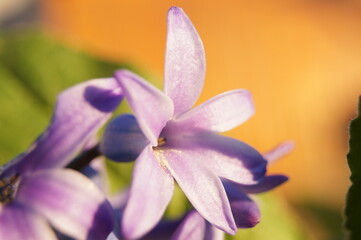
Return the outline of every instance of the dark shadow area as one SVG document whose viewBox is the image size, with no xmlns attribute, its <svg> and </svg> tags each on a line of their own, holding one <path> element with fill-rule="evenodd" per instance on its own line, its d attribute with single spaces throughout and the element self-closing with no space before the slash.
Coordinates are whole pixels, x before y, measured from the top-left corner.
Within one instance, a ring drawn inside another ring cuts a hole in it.
<svg viewBox="0 0 361 240">
<path fill-rule="evenodd" d="M 104 236 L 108 236 L 107 232 L 108 233 L 112 232 L 114 228 L 115 224 L 114 222 L 115 218 L 112 208 L 110 205 L 109 201 L 105 201 L 101 204 L 100 204 L 94 216 L 92 225 L 89 230 L 88 233 L 87 239 L 90 240 L 95 240 L 104 239 Z M 109 216 L 114 216 L 114 218 L 109 218 Z"/>
<path fill-rule="evenodd" d="M 344 234 L 342 213 L 340 209 L 337 209 L 326 206 L 323 204 L 315 202 L 308 201 L 306 202 L 298 203 L 294 204 L 295 209 L 299 212 L 299 215 L 303 218 L 302 222 L 308 223 L 311 228 L 320 228 L 320 240 L 341 240 L 346 239 Z"/>
</svg>

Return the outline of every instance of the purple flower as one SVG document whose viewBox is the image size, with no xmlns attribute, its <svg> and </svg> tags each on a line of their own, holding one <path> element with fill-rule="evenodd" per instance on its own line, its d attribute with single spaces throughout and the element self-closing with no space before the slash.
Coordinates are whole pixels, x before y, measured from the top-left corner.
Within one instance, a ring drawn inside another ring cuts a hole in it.
<svg viewBox="0 0 361 240">
<path fill-rule="evenodd" d="M 113 230 L 113 217 L 112 208 L 101 192 L 91 181 L 81 174 L 73 170 L 67 169 L 59 169 L 66 166 L 79 152 L 111 115 L 112 111 L 116 108 L 122 99 L 122 91 L 113 78 L 93 80 L 79 84 L 63 92 L 59 96 L 51 124 L 42 136 L 32 145 L 28 151 L 4 166 L 0 174 L 0 239 L 14 240 L 21 239 L 57 239 L 53 228 L 66 235 L 79 239 L 104 239 Z"/>
<path fill-rule="evenodd" d="M 289 179 L 285 176 L 281 175 L 271 175 L 264 178 L 258 183 L 253 185 L 243 186 L 227 180 L 223 181 L 230 203 L 232 212 L 236 223 L 237 228 L 253 228 L 260 220 L 260 212 L 257 204 L 246 194 L 251 193 L 260 193 L 268 191 L 280 185 Z M 216 228 L 195 211 L 191 211 L 177 228 L 173 234 L 170 240 L 181 240 L 185 239 L 194 240 L 220 240 L 224 239 L 224 232 L 223 232 Z"/>
<path fill-rule="evenodd" d="M 123 90 L 125 96 L 133 110 L 137 120 L 130 115 L 119 116 L 108 126 L 101 145 L 101 151 L 108 157 L 117 161 L 127 161 L 137 156 L 133 174 L 129 200 L 124 212 L 122 224 L 122 232 L 126 239 L 139 238 L 152 229 L 161 218 L 172 196 L 175 179 L 198 212 L 213 225 L 230 234 L 235 234 L 237 228 L 227 196 L 220 177 L 245 185 L 255 184 L 263 178 L 266 170 L 266 161 L 259 152 L 243 142 L 217 134 L 232 129 L 247 120 L 254 112 L 252 99 L 249 92 L 245 90 L 234 90 L 219 95 L 191 110 L 203 87 L 205 72 L 205 57 L 202 43 L 194 27 L 182 9 L 174 7 L 169 10 L 165 69 L 164 92 L 162 92 L 137 75 L 125 70 L 119 71 L 115 75 Z"/>
<path fill-rule="evenodd" d="M 278 186 L 287 181 L 287 177 L 282 175 L 272 175 L 266 177 L 257 184 L 244 187 L 230 181 L 225 181 L 224 184 L 226 191 L 230 201 L 232 212 L 238 229 L 239 228 L 250 228 L 255 226 L 260 220 L 260 212 L 258 206 L 251 198 L 246 195 L 249 193 L 260 193 L 268 191 Z M 142 239 L 147 240 L 165 240 L 169 239 L 174 240 L 224 240 L 224 232 L 215 227 L 201 216 L 197 211 L 192 210 L 180 221 L 167 221 L 161 222 L 149 233 Z"/>
<path fill-rule="evenodd" d="M 283 175 L 271 175 L 265 177 L 258 183 L 251 185 L 241 185 L 230 181 L 224 180 L 222 182 L 225 187 L 231 205 L 232 213 L 236 222 L 237 228 L 250 228 L 255 226 L 260 220 L 260 212 L 257 205 L 248 195 L 262 193 L 273 189 L 279 186 L 289 179 Z M 139 239 L 144 240 L 181 240 L 185 239 L 190 240 L 224 240 L 224 232 L 215 227 L 207 221 L 196 211 L 192 210 L 180 219 L 170 220 L 162 220 L 148 233 Z M 294 146 L 292 142 L 284 142 L 271 150 L 263 154 L 268 162 L 273 162 L 286 155 L 292 150 Z M 128 198 L 128 189 L 110 197 L 110 201 L 116 214 L 120 219 L 126 203 L 126 198 Z M 108 236 L 107 240 L 117 240 L 121 238 L 118 232 L 114 232 Z M 102 175 L 105 173 L 103 168 L 99 168 L 97 174 Z"/>
<path fill-rule="evenodd" d="M 222 181 L 227 193 L 237 228 L 250 228 L 255 226 L 260 220 L 260 212 L 257 205 L 247 194 L 257 194 L 269 191 L 279 186 L 289 179 L 283 175 L 271 175 L 265 177 L 258 183 L 251 185 L 242 185 L 226 180 Z M 150 240 L 155 239 L 159 240 L 163 239 L 180 240 L 184 239 L 191 240 L 220 240 L 224 239 L 224 232 L 223 232 L 216 228 L 195 211 L 193 210 L 186 215 L 186 216 L 180 223 L 176 222 L 169 222 L 168 225 L 164 225 L 158 224 L 144 239 Z M 268 162 L 272 162 L 289 153 L 293 148 L 293 143 L 289 142 L 285 142 L 264 154 L 268 161 Z M 176 229 L 170 232 L 169 229 Z M 178 227 L 174 227 L 175 224 Z"/>
</svg>

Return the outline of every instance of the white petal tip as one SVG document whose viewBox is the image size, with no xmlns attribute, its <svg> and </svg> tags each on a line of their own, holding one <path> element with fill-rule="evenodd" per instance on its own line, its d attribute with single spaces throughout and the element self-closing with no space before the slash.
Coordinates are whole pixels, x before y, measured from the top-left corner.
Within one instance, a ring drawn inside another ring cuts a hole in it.
<svg viewBox="0 0 361 240">
<path fill-rule="evenodd" d="M 169 9 L 168 14 L 173 14 L 175 15 L 183 13 L 183 9 L 179 7 L 173 6 Z"/>
</svg>

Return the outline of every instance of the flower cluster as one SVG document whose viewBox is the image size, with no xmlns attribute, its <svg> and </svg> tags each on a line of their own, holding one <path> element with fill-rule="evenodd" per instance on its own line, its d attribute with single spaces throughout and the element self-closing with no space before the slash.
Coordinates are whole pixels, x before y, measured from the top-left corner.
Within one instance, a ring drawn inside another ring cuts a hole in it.
<svg viewBox="0 0 361 240">
<path fill-rule="evenodd" d="M 173 6 L 168 13 L 168 29 L 165 65 L 164 90 L 160 91 L 136 74 L 126 70 L 117 71 L 113 78 L 92 80 L 75 86 L 60 94 L 50 126 L 35 142 L 27 152 L 23 153 L 0 170 L 0 239 L 54 239 L 68 237 L 79 239 L 104 239 L 109 238 L 142 239 L 218 239 L 223 237 L 223 232 L 234 235 L 239 228 L 251 228 L 260 221 L 260 213 L 257 204 L 247 195 L 267 191 L 285 182 L 288 178 L 282 175 L 265 176 L 268 162 L 288 152 L 291 146 L 287 143 L 264 156 L 244 142 L 218 134 L 240 125 L 254 114 L 254 108 L 250 93 L 242 89 L 225 92 L 192 109 L 203 88 L 205 73 L 205 56 L 202 42 L 196 30 L 182 9 Z M 116 162 L 135 161 L 131 185 L 121 204 L 111 203 L 105 195 L 92 181 L 81 173 L 89 162 L 101 154 Z M 174 222 L 164 222 L 162 218 L 174 192 L 175 180 L 194 208 L 184 218 Z M 97 132 L 111 116 L 124 97 L 133 110 L 134 115 L 126 114 L 115 117 L 107 126 L 100 144 L 92 144 Z"/>
</svg>

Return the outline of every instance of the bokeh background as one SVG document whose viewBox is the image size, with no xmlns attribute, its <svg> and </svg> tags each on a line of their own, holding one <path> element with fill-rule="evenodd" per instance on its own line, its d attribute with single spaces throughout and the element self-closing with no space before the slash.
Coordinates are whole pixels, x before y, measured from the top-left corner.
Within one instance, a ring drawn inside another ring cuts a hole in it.
<svg viewBox="0 0 361 240">
<path fill-rule="evenodd" d="M 270 173 L 284 173 L 290 177 L 290 181 L 275 191 L 275 196 L 270 201 L 282 202 L 280 207 L 288 213 L 286 218 L 278 218 L 276 213 L 263 216 L 274 221 L 292 221 L 295 231 L 303 232 L 296 239 L 342 239 L 342 213 L 349 181 L 349 173 L 346 160 L 349 121 L 355 116 L 358 97 L 361 93 L 361 2 L 348 0 L 304 0 L 244 1 L 236 0 L 220 1 L 190 0 L 174 1 L 138 0 L 134 1 L 92 0 L 2 0 L 0 4 L 0 24 L 3 37 L 0 41 L 3 65 L 12 66 L 2 70 L 16 78 L 34 72 L 31 63 L 42 61 L 42 68 L 47 69 L 50 79 L 44 81 L 51 91 L 44 87 L 43 82 L 22 84 L 23 92 L 28 88 L 33 92 L 41 91 L 44 99 L 20 95 L 27 102 L 14 109 L 11 99 L 19 101 L 19 93 L 8 91 L 8 101 L 1 116 L 21 114 L 22 122 L 1 120 L 1 131 L 6 128 L 6 136 L 13 139 L 12 144 L 19 138 L 19 128 L 23 128 L 21 134 L 26 133 L 24 145 L 7 146 L 2 157 L 12 157 L 17 149 L 25 148 L 46 124 L 50 117 L 53 100 L 57 92 L 71 84 L 64 79 L 67 74 L 79 82 L 91 77 L 93 62 L 101 61 L 105 68 L 95 73 L 100 76 L 124 66 L 129 66 L 160 86 L 162 82 L 166 28 L 166 13 L 171 5 L 182 7 L 195 25 L 203 41 L 206 50 L 207 68 L 206 82 L 199 103 L 219 93 L 236 88 L 243 88 L 251 91 L 256 105 L 256 114 L 248 122 L 226 134 L 251 144 L 261 151 L 266 151 L 286 140 L 291 140 L 296 144 L 293 152 L 270 167 Z M 46 109 L 41 119 L 32 119 L 33 111 L 28 111 L 28 105 L 47 102 Z M 36 59 L 36 54 L 44 50 L 43 35 L 52 40 L 47 55 L 52 60 L 42 57 Z M 62 55 L 66 51 L 75 51 L 73 58 L 86 58 L 89 63 L 84 65 Z M 25 62 L 12 60 L 23 54 L 23 59 L 34 53 L 34 59 L 24 60 L 28 67 L 18 66 Z M 32 128 L 31 122 L 40 122 L 39 127 L 30 132 L 24 128 Z M 7 37 L 25 33 L 24 37 Z M 52 52 L 55 45 L 57 50 L 55 56 Z M 5 87 L 0 78 L 0 89 Z M 17 68 L 24 68 L 20 75 Z M 3 140 L 4 144 L 10 145 L 9 141 Z M 284 228 L 292 228 L 285 223 Z M 275 235 L 272 239 L 282 239 Z M 79 70 L 82 74 L 74 75 Z"/>
</svg>

